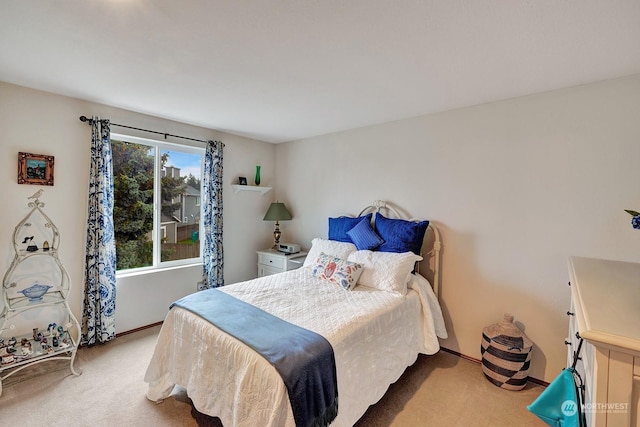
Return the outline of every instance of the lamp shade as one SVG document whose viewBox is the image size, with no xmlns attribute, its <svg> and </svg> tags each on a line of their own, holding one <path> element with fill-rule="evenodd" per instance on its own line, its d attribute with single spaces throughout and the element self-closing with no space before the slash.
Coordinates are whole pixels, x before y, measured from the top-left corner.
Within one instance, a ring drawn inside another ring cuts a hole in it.
<svg viewBox="0 0 640 427">
<path fill-rule="evenodd" d="M 292 217 L 290 213 L 287 209 L 284 203 L 278 202 L 273 202 L 270 206 L 263 219 L 263 220 L 267 221 L 274 221 L 291 220 Z"/>
</svg>

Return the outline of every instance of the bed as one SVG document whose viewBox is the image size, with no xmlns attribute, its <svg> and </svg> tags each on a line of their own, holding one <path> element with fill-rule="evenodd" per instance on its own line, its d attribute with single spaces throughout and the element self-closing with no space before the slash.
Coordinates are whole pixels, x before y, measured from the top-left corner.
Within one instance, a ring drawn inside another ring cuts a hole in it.
<svg viewBox="0 0 640 427">
<path fill-rule="evenodd" d="M 447 334 L 434 286 L 417 271 L 416 261 L 425 257 L 435 286 L 438 282 L 440 238 L 434 224 L 428 224 L 425 240 L 431 242 L 423 257 L 411 253 L 392 253 L 357 249 L 352 243 L 328 239 L 315 239 L 303 266 L 298 269 L 222 287 L 217 289 L 279 318 L 321 335 L 331 344 L 335 357 L 339 410 L 331 426 L 352 426 L 386 391 L 417 358 L 419 353 L 434 354 L 439 350 L 438 338 L 446 338 Z M 158 403 L 170 396 L 176 384 L 184 387 L 198 412 L 219 418 L 224 426 L 296 426 L 286 385 L 272 364 L 241 341 L 188 310 L 174 305 L 165 318 L 145 378 L 148 385 L 147 398 Z M 354 283 L 329 281 L 319 263 L 322 255 L 349 261 L 363 267 Z M 385 202 L 376 201 L 354 218 L 371 218 L 381 222 L 384 208 L 398 218 L 399 213 Z M 369 209 L 375 216 L 365 216 Z M 333 232 L 339 228 L 335 222 Z"/>
</svg>

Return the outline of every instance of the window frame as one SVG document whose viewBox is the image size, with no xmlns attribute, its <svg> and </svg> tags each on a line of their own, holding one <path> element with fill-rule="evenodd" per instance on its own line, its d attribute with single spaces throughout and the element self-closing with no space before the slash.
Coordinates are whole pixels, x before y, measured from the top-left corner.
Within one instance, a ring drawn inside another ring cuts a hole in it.
<svg viewBox="0 0 640 427">
<path fill-rule="evenodd" d="M 204 170 L 204 162 L 206 151 L 204 147 L 198 147 L 190 145 L 139 137 L 123 134 L 110 132 L 110 140 L 115 140 L 148 146 L 154 153 L 154 195 L 153 200 L 154 212 L 153 216 L 154 226 L 152 234 L 153 250 L 152 265 L 148 266 L 125 269 L 116 271 L 116 277 L 121 277 L 149 272 L 155 272 L 172 268 L 197 264 L 202 264 L 203 260 L 202 254 L 204 245 L 200 244 L 199 253 L 198 257 L 167 261 L 161 261 L 161 244 L 163 232 L 163 228 L 166 237 L 166 227 L 161 226 L 161 209 L 162 205 L 161 194 L 161 174 L 162 168 L 161 151 L 178 151 L 191 154 L 196 154 L 200 156 L 200 169 L 201 173 L 199 178 L 202 184 L 203 177 L 202 173 Z M 203 222 L 200 220 L 198 224 L 199 236 L 203 236 Z M 202 218 L 203 212 L 203 208 L 200 204 L 200 218 Z"/>
</svg>

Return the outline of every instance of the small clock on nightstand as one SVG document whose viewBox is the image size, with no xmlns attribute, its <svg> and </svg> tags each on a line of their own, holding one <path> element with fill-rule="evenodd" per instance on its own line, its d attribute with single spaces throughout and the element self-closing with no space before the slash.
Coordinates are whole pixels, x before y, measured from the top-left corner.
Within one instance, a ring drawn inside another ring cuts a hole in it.
<svg viewBox="0 0 640 427">
<path fill-rule="evenodd" d="M 257 251 L 258 257 L 258 277 L 261 277 L 282 272 L 296 269 L 302 266 L 308 253 L 303 251 L 292 254 L 288 254 L 272 249 Z"/>
</svg>

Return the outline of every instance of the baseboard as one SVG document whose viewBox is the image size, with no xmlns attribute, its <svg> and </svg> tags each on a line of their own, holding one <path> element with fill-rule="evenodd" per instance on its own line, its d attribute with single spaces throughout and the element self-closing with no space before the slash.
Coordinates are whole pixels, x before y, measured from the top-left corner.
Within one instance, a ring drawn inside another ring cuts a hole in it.
<svg viewBox="0 0 640 427">
<path fill-rule="evenodd" d="M 151 328 L 162 324 L 164 322 L 162 321 L 147 325 L 137 328 L 116 334 L 116 338 L 136 332 Z M 86 344 L 87 343 L 83 343 L 78 346 L 79 350 L 81 348 L 86 348 L 91 347 Z M 102 345 L 105 343 L 97 343 L 97 345 Z"/>
<path fill-rule="evenodd" d="M 463 354 L 456 351 L 441 347 L 441 350 L 454 355 L 461 358 L 475 363 L 480 364 L 482 363 L 480 359 L 477 359 Z M 529 375 L 528 380 L 528 381 L 541 386 L 548 387 L 549 383 L 530 376 Z"/>
<path fill-rule="evenodd" d="M 133 333 L 147 329 L 160 325 L 164 322 L 162 321 L 147 325 L 137 328 L 123 332 L 116 334 L 116 338 L 119 337 Z"/>
</svg>

